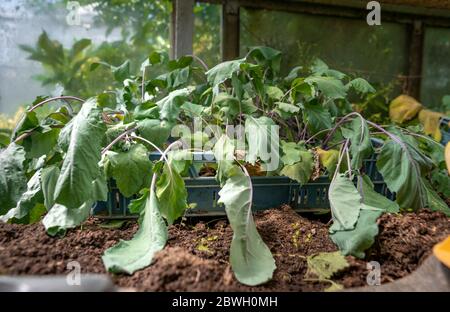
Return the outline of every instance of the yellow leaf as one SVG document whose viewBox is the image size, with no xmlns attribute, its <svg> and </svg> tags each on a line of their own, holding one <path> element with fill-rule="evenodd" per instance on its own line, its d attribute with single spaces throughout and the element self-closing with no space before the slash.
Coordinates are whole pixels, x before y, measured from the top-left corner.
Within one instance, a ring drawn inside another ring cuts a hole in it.
<svg viewBox="0 0 450 312">
<path fill-rule="evenodd" d="M 422 125 L 423 125 L 425 134 L 430 135 L 437 141 L 440 142 L 442 138 L 442 135 L 440 131 L 440 119 L 444 116 L 442 113 L 436 112 L 426 109 L 422 109 L 419 114 L 419 120 Z"/>
<path fill-rule="evenodd" d="M 326 168 L 330 174 L 334 173 L 339 157 L 339 152 L 336 150 L 331 149 L 329 150 L 324 150 L 320 148 L 316 148 L 316 152 L 319 156 L 319 161 L 322 167 Z"/>
<path fill-rule="evenodd" d="M 394 122 L 398 123 L 402 123 L 410 120 L 414 118 L 419 112 L 422 108 L 422 105 L 413 98 L 407 95 L 401 95 L 396 98 L 390 103 L 389 112 L 390 119 Z"/>
<path fill-rule="evenodd" d="M 433 252 L 436 257 L 440 261 L 445 265 L 450 268 L 450 236 L 448 236 L 445 240 L 435 245 L 433 249 Z"/>
<path fill-rule="evenodd" d="M 446 146 L 445 150 L 445 154 L 444 155 L 446 163 L 447 169 L 450 175 L 450 141 L 449 141 Z"/>
</svg>

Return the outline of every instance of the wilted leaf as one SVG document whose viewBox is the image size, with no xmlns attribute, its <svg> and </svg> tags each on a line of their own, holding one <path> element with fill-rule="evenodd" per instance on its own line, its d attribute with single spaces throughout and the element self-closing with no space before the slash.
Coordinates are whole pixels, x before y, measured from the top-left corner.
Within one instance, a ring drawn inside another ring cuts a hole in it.
<svg viewBox="0 0 450 312">
<path fill-rule="evenodd" d="M 330 279 L 333 275 L 349 266 L 347 261 L 340 251 L 334 252 L 324 252 L 309 256 L 307 258 L 308 269 L 309 273 L 314 273 L 320 279 Z"/>
<path fill-rule="evenodd" d="M 320 148 L 317 148 L 316 151 L 319 156 L 319 159 L 321 166 L 327 169 L 329 175 L 332 176 L 335 172 L 339 157 L 339 151 L 332 149 L 328 150 L 324 150 Z"/>
<path fill-rule="evenodd" d="M 68 208 L 63 205 L 59 204 L 55 204 L 45 216 L 42 222 L 48 234 L 52 236 L 59 235 L 63 235 L 67 229 L 74 228 L 78 226 L 82 223 L 89 217 L 93 202 L 89 201 L 77 208 Z"/>
<path fill-rule="evenodd" d="M 239 71 L 241 64 L 245 62 L 245 58 L 241 58 L 243 59 L 239 59 L 231 61 L 227 61 L 219 64 L 209 70 L 205 73 L 207 77 L 208 82 L 214 86 L 216 86 L 231 78 L 233 74 Z"/>
<path fill-rule="evenodd" d="M 365 120 L 361 118 L 355 118 L 351 123 L 349 128 L 341 128 L 342 134 L 344 138 L 349 139 L 351 144 L 349 149 L 352 157 L 351 164 L 353 169 L 357 169 L 361 168 L 364 159 L 368 158 L 373 152 L 369 131 L 367 124 Z"/>
<path fill-rule="evenodd" d="M 180 108 L 183 104 L 183 103 L 187 101 L 189 95 L 192 91 L 192 88 L 185 88 L 176 90 L 170 92 L 167 96 L 160 100 L 156 103 L 160 110 L 160 118 L 167 120 L 170 122 L 174 122 L 178 117 L 180 112 Z"/>
<path fill-rule="evenodd" d="M 139 192 L 143 188 L 150 185 L 150 180 L 152 173 L 152 164 L 148 156 L 147 149 L 141 144 L 134 144 L 128 151 L 117 153 L 119 152 L 108 151 L 106 155 L 107 155 L 109 162 L 108 171 L 115 180 L 120 192 L 126 197 L 129 197 Z"/>
<path fill-rule="evenodd" d="M 161 148 L 167 141 L 171 133 L 172 128 L 170 123 L 166 121 L 161 121 L 157 119 L 145 119 L 138 121 L 138 131 L 139 135 L 148 140 L 156 145 Z M 154 147 L 149 147 L 152 148 Z"/>
<path fill-rule="evenodd" d="M 329 129 L 332 127 L 332 122 L 330 113 L 324 107 L 317 103 L 304 103 L 303 117 L 307 122 L 307 126 L 310 133 L 312 135 L 322 130 Z"/>
<path fill-rule="evenodd" d="M 159 208 L 162 215 L 168 222 L 170 226 L 173 222 L 183 215 L 185 210 L 187 207 L 187 193 L 184 181 L 176 169 L 172 167 L 169 163 L 166 163 L 163 168 L 163 172 L 158 181 L 156 191 L 159 203 Z"/>
<path fill-rule="evenodd" d="M 143 218 L 139 229 L 132 239 L 128 241 L 121 240 L 119 243 L 105 251 L 102 259 L 107 270 L 113 272 L 124 272 L 130 274 L 151 264 L 155 253 L 163 249 L 167 241 L 168 236 L 167 227 L 159 211 L 157 198 L 155 192 L 152 190 L 146 202 Z"/>
<path fill-rule="evenodd" d="M 372 182 L 368 176 L 364 175 L 365 176 L 358 176 L 358 183 L 357 181 L 358 190 L 362 198 L 362 202 L 367 205 L 381 209 L 383 211 L 393 213 L 398 213 L 400 209 L 399 205 L 395 202 L 378 193 L 374 190 L 374 186 Z"/>
<path fill-rule="evenodd" d="M 44 198 L 44 204 L 47 210 L 53 207 L 54 203 L 54 193 L 56 185 L 60 171 L 58 167 L 54 165 L 43 168 L 41 176 L 41 186 Z"/>
<path fill-rule="evenodd" d="M 389 108 L 389 114 L 390 118 L 393 122 L 400 123 L 400 124 L 406 121 L 413 119 L 419 112 L 422 108 L 422 105 L 413 98 L 407 95 L 400 95 L 391 102 Z"/>
<path fill-rule="evenodd" d="M 332 226 L 333 230 L 353 230 L 357 221 L 362 207 L 360 195 L 350 179 L 343 174 L 338 174 L 335 179 L 331 183 L 329 189 L 328 194 L 333 221 L 333 225 Z"/>
<path fill-rule="evenodd" d="M 352 80 L 345 86 L 346 90 L 348 90 L 351 88 L 358 92 L 358 93 L 363 94 L 371 93 L 375 93 L 376 91 L 365 79 L 361 78 L 357 78 Z"/>
<path fill-rule="evenodd" d="M 6 214 L 10 209 L 15 207 L 23 192 L 25 192 L 27 188 L 27 181 L 23 164 L 25 160 L 25 152 L 22 146 L 12 143 L 5 149 L 0 151 L 0 215 Z"/>
<path fill-rule="evenodd" d="M 98 174 L 98 163 L 101 158 L 100 154 L 106 128 L 100 117 L 100 109 L 97 108 L 95 99 L 90 99 L 84 103 L 80 111 L 72 120 L 70 125 L 71 129 L 68 139 L 68 147 L 57 183 L 55 189 L 55 193 L 54 197 L 56 202 L 69 208 L 75 208 L 79 207 L 92 198 L 92 183 L 96 178 Z"/>
<path fill-rule="evenodd" d="M 440 142 L 442 138 L 442 135 L 440 129 L 440 119 L 444 116 L 442 113 L 436 112 L 426 109 L 422 109 L 419 113 L 418 117 L 420 122 L 423 126 L 423 130 L 425 134 L 430 135 L 438 142 Z"/>
<path fill-rule="evenodd" d="M 220 198 L 218 202 L 225 205 L 226 212 L 231 226 L 233 230 L 233 237 L 230 250 L 230 260 L 231 266 L 238 281 L 244 284 L 252 286 L 258 285 L 266 282 L 271 279 L 276 266 L 270 250 L 260 237 L 253 219 L 251 208 L 252 202 L 252 187 L 250 178 L 244 175 L 241 169 L 235 164 L 228 173 L 228 177 L 219 194 Z"/>
<path fill-rule="evenodd" d="M 245 129 L 249 145 L 248 152 L 246 159 L 250 164 L 255 164 L 259 157 L 263 162 L 266 163 L 279 158 L 279 145 L 278 130 L 279 126 L 275 124 L 272 119 L 264 116 L 256 118 L 248 116 L 245 123 Z"/>
</svg>

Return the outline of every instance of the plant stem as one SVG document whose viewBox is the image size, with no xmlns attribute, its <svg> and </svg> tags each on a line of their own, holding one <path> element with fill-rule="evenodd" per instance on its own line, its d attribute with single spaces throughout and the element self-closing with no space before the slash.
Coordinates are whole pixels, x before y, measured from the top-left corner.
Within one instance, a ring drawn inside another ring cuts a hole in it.
<svg viewBox="0 0 450 312">
<path fill-rule="evenodd" d="M 86 101 L 77 97 L 71 96 L 57 96 L 59 97 L 55 97 L 47 99 L 33 106 L 29 109 L 28 108 L 27 112 L 30 112 L 43 105 L 49 102 L 59 100 L 75 100 L 80 102 L 84 102 Z"/>
<path fill-rule="evenodd" d="M 103 155 L 116 143 L 125 136 L 130 133 L 138 129 L 136 128 L 138 127 L 134 127 L 134 128 L 129 129 L 125 131 L 122 133 L 117 137 L 108 145 L 102 150 L 101 155 Z"/>
</svg>

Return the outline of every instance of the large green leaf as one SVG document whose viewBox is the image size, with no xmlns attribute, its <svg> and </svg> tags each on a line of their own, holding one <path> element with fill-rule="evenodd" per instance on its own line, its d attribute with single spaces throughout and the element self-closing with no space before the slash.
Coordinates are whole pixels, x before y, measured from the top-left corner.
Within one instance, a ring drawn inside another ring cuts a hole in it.
<svg viewBox="0 0 450 312">
<path fill-rule="evenodd" d="M 226 135 L 222 135 L 219 139 L 214 146 L 213 150 L 216 162 L 218 163 L 216 174 L 216 178 L 219 182 L 222 187 L 228 176 L 228 172 L 232 169 L 234 161 L 234 157 L 235 147 L 232 140 Z"/>
<path fill-rule="evenodd" d="M 7 213 L 10 209 L 15 207 L 23 192 L 25 192 L 27 188 L 27 181 L 24 170 L 25 152 L 22 146 L 20 146 L 12 142 L 6 149 L 0 151 L 0 215 Z"/>
<path fill-rule="evenodd" d="M 67 229 L 74 228 L 78 226 L 82 223 L 89 217 L 93 202 L 89 201 L 76 208 L 67 208 L 66 206 L 59 204 L 55 204 L 45 216 L 42 222 L 48 234 L 52 236 L 59 235 L 63 235 Z"/>
<path fill-rule="evenodd" d="M 33 209 L 38 203 L 42 203 L 44 199 L 43 198 L 43 194 L 41 188 L 40 178 L 41 178 L 42 169 L 38 170 L 30 179 L 27 184 L 27 190 L 22 195 L 17 203 L 17 206 L 9 211 L 5 219 L 9 219 L 13 218 L 17 219 L 21 219 L 27 216 Z"/>
<path fill-rule="evenodd" d="M 376 91 L 365 79 L 361 78 L 355 78 L 345 85 L 345 88 L 346 90 L 353 89 L 357 92 L 361 94 L 371 93 L 375 93 Z"/>
<path fill-rule="evenodd" d="M 214 86 L 216 86 L 231 78 L 234 73 L 239 72 L 241 64 L 245 62 L 245 58 L 241 58 L 243 59 L 239 59 L 231 61 L 227 61 L 219 64 L 209 70 L 205 73 L 207 77 L 207 81 Z"/>
<path fill-rule="evenodd" d="M 233 166 L 228 173 L 228 178 L 219 193 L 220 198 L 218 202 L 225 205 L 227 215 L 233 230 L 233 237 L 230 250 L 230 263 L 236 277 L 241 283 L 252 286 L 261 284 L 270 280 L 276 267 L 275 262 L 269 249 L 260 237 L 253 219 L 251 208 L 252 202 L 252 185 L 249 177 L 245 176 L 241 169 L 237 166 Z"/>
<path fill-rule="evenodd" d="M 69 208 L 76 208 L 81 206 L 87 201 L 91 199 L 92 193 L 92 183 L 96 178 L 98 174 L 98 163 L 101 158 L 100 154 L 106 128 L 100 117 L 101 110 L 97 107 L 95 99 L 91 99 L 84 103 L 79 113 L 73 118 L 70 126 L 71 128 L 67 151 L 55 189 L 55 193 L 54 197 L 56 202 Z"/>
<path fill-rule="evenodd" d="M 41 128 L 41 131 L 34 131 L 32 135 L 23 141 L 23 145 L 27 153 L 27 158 L 38 158 L 41 156 L 49 153 L 57 143 L 58 137 L 60 131 L 59 129 Z"/>
<path fill-rule="evenodd" d="M 156 195 L 154 191 L 150 191 L 150 196 L 148 196 L 142 221 L 139 229 L 132 239 L 128 241 L 121 240 L 118 244 L 106 250 L 102 258 L 105 266 L 108 271 L 117 272 L 124 272 L 130 274 L 151 264 L 155 253 L 163 249 L 167 241 L 168 237 L 167 227 L 159 211 L 158 202 Z"/>
<path fill-rule="evenodd" d="M 163 168 L 163 172 L 158 181 L 156 192 L 159 202 L 159 206 L 162 216 L 164 216 L 170 225 L 176 220 L 183 215 L 184 212 L 187 207 L 187 193 L 184 181 L 178 172 L 170 163 L 166 163 Z"/>
<path fill-rule="evenodd" d="M 373 152 L 369 131 L 367 124 L 365 120 L 361 118 L 355 118 L 351 123 L 349 128 L 341 128 L 342 134 L 344 138 L 349 139 L 351 143 L 350 147 L 350 151 L 352 158 L 351 162 L 353 169 L 357 169 L 361 168 L 364 159 L 368 158 Z"/>
<path fill-rule="evenodd" d="M 107 171 L 115 180 L 120 192 L 126 197 L 130 197 L 133 195 L 138 193 L 143 187 L 149 187 L 152 173 L 152 164 L 148 156 L 147 150 L 143 144 L 136 144 L 131 146 L 129 150 L 124 152 L 118 152 L 108 151 L 107 155 L 109 163 L 107 167 Z"/>
<path fill-rule="evenodd" d="M 316 85 L 318 89 L 322 92 L 323 95 L 331 99 L 340 99 L 345 98 L 346 94 L 346 88 L 339 79 L 333 77 L 313 76 L 305 78 L 305 82 L 311 85 Z"/>
<path fill-rule="evenodd" d="M 359 216 L 362 206 L 361 201 L 361 197 L 351 180 L 343 174 L 338 174 L 335 179 L 331 182 L 328 193 L 333 220 L 333 229 L 338 230 L 350 230 L 354 228 Z"/>
<path fill-rule="evenodd" d="M 450 217 L 450 209 L 449 207 L 433 189 L 429 182 L 423 178 L 422 177 L 424 183 L 427 195 L 427 206 L 433 211 L 439 211 L 445 214 Z M 446 186 L 450 188 L 450 185 Z"/>
<path fill-rule="evenodd" d="M 150 141 L 156 145 L 161 148 L 167 141 L 170 135 L 172 127 L 169 122 L 165 121 L 161 121 L 156 119 L 145 119 L 138 121 L 138 131 L 141 136 Z"/>
<path fill-rule="evenodd" d="M 160 118 L 166 120 L 170 122 L 175 122 L 178 117 L 180 112 L 180 108 L 187 100 L 189 95 L 192 91 L 192 88 L 185 88 L 176 90 L 170 92 L 167 96 L 160 100 L 156 103 L 160 110 Z"/>
<path fill-rule="evenodd" d="M 311 133 L 311 135 L 315 134 L 322 130 L 328 129 L 332 127 L 332 122 L 330 113 L 322 106 L 317 103 L 304 103 L 303 116 L 304 120 L 306 120 L 308 129 Z"/>
<path fill-rule="evenodd" d="M 314 158 L 312 153 L 304 148 L 295 143 L 291 142 L 287 143 L 282 140 L 282 150 L 284 155 L 281 158 L 284 164 L 285 164 L 280 173 L 280 174 L 288 177 L 295 180 L 301 184 L 307 183 L 311 177 L 314 166 Z"/>
<path fill-rule="evenodd" d="M 384 145 L 377 160 L 377 168 L 382 175 L 384 180 L 391 192 L 396 192 L 396 200 L 400 207 L 404 209 L 419 209 L 427 206 L 427 192 L 421 176 L 421 169 L 426 166 L 427 161 L 413 146 L 404 141 L 400 144 L 389 139 Z"/>
<path fill-rule="evenodd" d="M 358 190 L 362 198 L 363 203 L 369 206 L 375 207 L 385 212 L 394 213 L 398 213 L 400 208 L 398 204 L 395 202 L 378 193 L 374 190 L 374 186 L 372 182 L 368 176 L 364 175 L 365 176 L 358 176 L 358 183 L 357 181 Z"/>
</svg>

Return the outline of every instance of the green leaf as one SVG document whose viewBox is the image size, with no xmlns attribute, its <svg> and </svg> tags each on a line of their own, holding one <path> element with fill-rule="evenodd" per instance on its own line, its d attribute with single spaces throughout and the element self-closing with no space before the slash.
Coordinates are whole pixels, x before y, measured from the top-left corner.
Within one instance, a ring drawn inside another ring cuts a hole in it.
<svg viewBox="0 0 450 312">
<path fill-rule="evenodd" d="M 101 158 L 100 154 L 106 128 L 100 117 L 100 109 L 97 108 L 95 99 L 90 99 L 84 103 L 79 113 L 72 119 L 70 135 L 68 138 L 68 147 L 57 183 L 55 189 L 55 193 L 54 197 L 56 202 L 69 208 L 76 208 L 82 205 L 92 197 L 92 183 L 96 178 L 98 174 L 98 163 Z"/>
<path fill-rule="evenodd" d="M 421 177 L 421 173 L 422 167 L 426 167 L 427 159 L 416 150 L 414 146 L 404 141 L 400 144 L 388 139 L 385 143 L 378 157 L 377 163 L 377 167 L 390 191 L 396 193 L 396 200 L 400 207 L 404 209 L 412 209 L 416 210 L 425 207 L 427 203 L 427 193 Z"/>
<path fill-rule="evenodd" d="M 201 116 L 202 113 L 205 108 L 204 106 L 196 104 L 194 104 L 190 102 L 186 102 L 181 106 L 181 110 L 189 117 L 194 118 Z"/>
<path fill-rule="evenodd" d="M 128 241 L 121 240 L 118 244 L 106 250 L 103 254 L 102 259 L 107 270 L 113 272 L 124 272 L 130 274 L 151 264 L 155 253 L 163 249 L 167 241 L 168 237 L 167 227 L 159 211 L 157 198 L 155 192 L 152 190 L 146 202 L 143 218 L 139 229 L 132 239 Z"/>
<path fill-rule="evenodd" d="M 125 62 L 118 67 L 116 67 L 112 66 L 112 72 L 114 77 L 116 81 L 121 82 L 122 82 L 130 76 L 130 62 L 131 61 L 127 60 Z"/>
<path fill-rule="evenodd" d="M 140 215 L 145 209 L 146 202 L 147 202 L 150 191 L 148 188 L 143 188 L 139 193 L 141 196 L 135 199 L 131 200 L 128 206 L 130 213 L 134 214 L 138 214 Z"/>
<path fill-rule="evenodd" d="M 233 166 L 229 172 L 229 176 L 219 193 L 220 198 L 218 202 L 224 204 L 229 221 L 233 231 L 233 237 L 230 250 L 230 260 L 231 266 L 238 281 L 246 285 L 255 286 L 266 282 L 270 280 L 276 267 L 275 262 L 269 249 L 260 236 L 256 228 L 253 218 L 251 209 L 252 201 L 252 188 L 250 178 L 245 176 L 241 169 L 237 166 Z"/>
<path fill-rule="evenodd" d="M 365 79 L 361 78 L 357 78 L 350 81 L 350 82 L 345 85 L 345 89 L 348 90 L 351 88 L 355 90 L 357 92 L 363 95 L 364 94 L 371 93 L 375 93 L 376 91 Z"/>
<path fill-rule="evenodd" d="M 333 231 L 330 228 L 330 236 L 333 241 L 339 248 L 344 255 L 351 255 L 363 259 L 365 255 L 364 251 L 372 246 L 379 231 L 378 229 L 377 220 L 383 211 L 370 209 L 370 207 L 362 205 L 365 207 L 360 211 L 360 215 L 357 224 L 353 230 L 341 231 Z"/>
<path fill-rule="evenodd" d="M 274 73 L 278 73 L 280 69 L 282 52 L 269 47 L 258 46 L 256 47 L 252 47 L 248 54 L 248 56 L 252 57 L 260 64 L 267 67 L 270 67 Z"/>
<path fill-rule="evenodd" d="M 137 133 L 138 131 L 139 135 L 155 144 L 157 146 L 161 148 L 167 141 L 171 133 L 172 128 L 170 123 L 166 121 L 162 121 L 155 119 L 144 119 L 137 122 L 138 128 Z M 153 149 L 153 146 L 148 148 Z"/>
<path fill-rule="evenodd" d="M 307 258 L 308 271 L 315 274 L 320 279 L 330 279 L 333 275 L 349 266 L 347 261 L 340 251 L 334 252 L 324 252 L 309 256 Z"/>
<path fill-rule="evenodd" d="M 429 182 L 426 179 L 422 178 L 423 182 L 424 183 L 427 195 L 427 206 L 433 211 L 439 211 L 450 217 L 450 209 L 449 207 L 433 189 Z"/>
<path fill-rule="evenodd" d="M 264 116 L 257 118 L 247 116 L 245 124 L 245 129 L 247 137 L 247 141 L 249 144 L 248 153 L 246 156 L 246 161 L 252 164 L 255 164 L 259 157 L 264 164 L 275 160 L 277 161 L 276 168 L 271 169 L 274 170 L 278 168 L 279 150 L 279 141 L 278 132 L 279 126 L 275 124 L 272 119 Z"/>
<path fill-rule="evenodd" d="M 136 144 L 131 146 L 128 151 L 118 153 L 111 151 L 107 151 L 108 162 L 109 160 L 108 172 L 115 181 L 120 192 L 126 197 L 130 197 L 133 195 L 138 193 L 142 188 L 150 185 L 150 180 L 152 173 L 152 164 L 148 156 L 147 150 L 143 144 Z"/>
<path fill-rule="evenodd" d="M 295 143 L 291 142 L 287 143 L 283 141 L 281 146 L 284 155 L 281 158 L 281 159 L 285 165 L 281 170 L 280 174 L 288 177 L 298 182 L 302 185 L 308 182 L 311 176 L 314 167 L 314 163 L 313 154 L 309 151 Z"/>
<path fill-rule="evenodd" d="M 25 152 L 22 146 L 12 143 L 7 148 L 0 151 L 0 215 L 4 215 L 6 213 L 12 208 L 16 207 L 17 202 L 20 198 L 23 192 L 25 192 L 27 188 L 27 179 L 25 175 L 24 163 L 25 159 Z"/>
<path fill-rule="evenodd" d="M 54 165 L 43 168 L 41 176 L 41 188 L 43 193 L 44 199 L 44 204 L 47 210 L 53 207 L 55 203 L 54 198 L 54 194 L 57 181 L 60 174 L 60 170 L 57 166 Z"/>
<path fill-rule="evenodd" d="M 450 177 L 446 170 L 439 170 L 435 169 L 431 174 L 431 181 L 433 186 L 436 191 L 442 193 L 446 198 L 450 198 Z M 444 155 L 444 152 L 441 153 Z"/>
<path fill-rule="evenodd" d="M 384 196 L 378 193 L 374 190 L 374 186 L 372 182 L 368 176 L 364 175 L 365 176 L 358 176 L 358 180 L 357 184 L 358 186 L 358 190 L 362 198 L 363 203 L 369 206 L 375 207 L 380 209 L 385 212 L 394 213 L 398 213 L 400 209 L 399 205 L 395 202 L 390 200 Z"/>
<path fill-rule="evenodd" d="M 55 204 L 45 216 L 42 222 L 48 234 L 52 236 L 65 234 L 67 229 L 74 228 L 78 226 L 82 223 L 89 217 L 93 202 L 89 201 L 76 208 L 67 208 L 66 206 L 59 204 Z"/>
<path fill-rule="evenodd" d="M 266 93 L 269 97 L 270 98 L 277 101 L 281 99 L 284 95 L 283 91 L 277 87 L 275 86 L 265 86 L 265 89 Z"/>
<path fill-rule="evenodd" d="M 173 122 L 177 119 L 180 112 L 180 107 L 186 102 L 189 95 L 193 90 L 190 88 L 185 88 L 176 90 L 170 92 L 167 96 L 160 100 L 156 103 L 160 110 L 160 118 Z"/>
<path fill-rule="evenodd" d="M 343 174 L 338 174 L 335 179 L 331 182 L 328 193 L 333 220 L 333 224 L 332 228 L 335 230 L 350 230 L 354 228 L 357 221 L 362 207 L 361 202 L 361 197 L 351 180 Z"/>
<path fill-rule="evenodd" d="M 41 174 L 42 170 L 38 170 L 30 179 L 27 184 L 27 190 L 22 195 L 17 203 L 17 206 L 9 211 L 7 215 L 9 219 L 14 218 L 21 219 L 27 216 L 33 209 L 37 204 L 43 202 L 43 195 L 40 182 Z"/>
<path fill-rule="evenodd" d="M 294 114 L 299 112 L 300 110 L 301 109 L 297 106 L 287 103 L 279 102 L 277 102 L 275 103 L 278 109 L 279 110 L 283 112 L 288 113 Z"/>
<path fill-rule="evenodd" d="M 160 210 L 163 217 L 165 217 L 170 226 L 176 220 L 183 215 L 185 210 L 187 207 L 187 193 L 184 181 L 176 169 L 172 167 L 170 163 L 166 163 L 163 168 L 163 172 L 157 183 L 156 193 L 158 198 Z"/>
<path fill-rule="evenodd" d="M 324 96 L 333 99 L 342 99 L 346 97 L 346 91 L 345 87 L 340 80 L 333 77 L 312 76 L 305 78 L 305 82 L 311 85 L 315 85 L 321 92 Z"/>
<path fill-rule="evenodd" d="M 328 129 L 332 127 L 332 122 L 330 113 L 322 106 L 318 104 L 308 103 L 304 103 L 303 118 L 307 121 L 307 125 L 308 129 L 311 133 L 309 134 L 313 135 L 322 130 Z"/>
<path fill-rule="evenodd" d="M 342 133 L 343 137 L 350 140 L 351 144 L 349 149 L 351 154 L 352 158 L 351 162 L 353 169 L 357 169 L 361 168 L 364 159 L 368 158 L 373 154 L 373 150 L 370 138 L 369 130 L 367 124 L 365 120 L 361 118 L 355 118 L 351 123 L 349 128 L 341 128 Z"/>
<path fill-rule="evenodd" d="M 222 135 L 213 147 L 213 151 L 217 165 L 216 178 L 219 182 L 221 186 L 225 183 L 229 173 L 233 167 L 235 147 L 232 140 L 226 135 Z"/>
<path fill-rule="evenodd" d="M 101 166 L 102 167 L 98 167 L 99 173 L 97 177 L 92 183 L 92 200 L 95 201 L 107 201 L 108 195 L 108 185 L 104 168 Z"/>
<path fill-rule="evenodd" d="M 30 159 L 34 158 L 38 158 L 41 156 L 49 153 L 57 143 L 58 137 L 60 130 L 58 129 L 45 129 L 41 132 L 34 131 L 31 136 L 27 138 L 23 141 L 23 145 L 27 153 L 26 157 Z"/>
<path fill-rule="evenodd" d="M 209 70 L 205 73 L 207 77 L 207 81 L 214 86 L 216 86 L 231 78 L 233 74 L 239 72 L 241 65 L 245 62 L 246 58 L 236 59 L 238 60 L 227 61 L 219 64 Z"/>
</svg>

